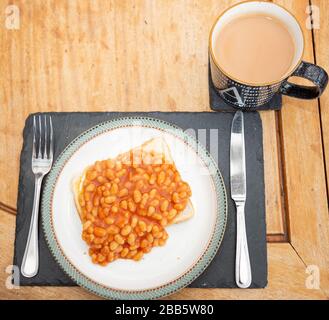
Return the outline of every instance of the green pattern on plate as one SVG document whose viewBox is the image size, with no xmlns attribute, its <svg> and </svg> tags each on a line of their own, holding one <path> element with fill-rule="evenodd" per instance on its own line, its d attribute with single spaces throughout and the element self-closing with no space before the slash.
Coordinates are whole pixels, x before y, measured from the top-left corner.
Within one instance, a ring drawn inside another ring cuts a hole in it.
<svg viewBox="0 0 329 320">
<path fill-rule="evenodd" d="M 204 271 L 216 254 L 223 239 L 227 218 L 227 203 L 226 192 L 224 182 L 216 163 L 208 152 L 202 145 L 197 142 L 195 138 L 185 132 L 180 128 L 169 123 L 158 119 L 145 117 L 126 117 L 104 122 L 84 132 L 70 143 L 59 156 L 46 179 L 45 185 L 42 196 L 42 224 L 43 228 L 49 248 L 55 259 L 64 271 L 79 285 L 96 294 L 106 298 L 115 299 L 154 299 L 169 295 L 187 286 L 194 280 Z M 182 140 L 195 151 L 205 164 L 209 170 L 214 185 L 217 198 L 217 216 L 213 234 L 208 247 L 200 259 L 194 265 L 191 269 L 186 271 L 184 275 L 174 281 L 154 289 L 131 291 L 127 291 L 109 288 L 95 282 L 88 278 L 72 265 L 64 255 L 56 241 L 52 223 L 52 212 L 51 208 L 52 198 L 56 182 L 65 164 L 80 147 L 82 145 L 98 135 L 114 129 L 131 126 L 139 126 L 157 129 L 167 132 Z"/>
</svg>

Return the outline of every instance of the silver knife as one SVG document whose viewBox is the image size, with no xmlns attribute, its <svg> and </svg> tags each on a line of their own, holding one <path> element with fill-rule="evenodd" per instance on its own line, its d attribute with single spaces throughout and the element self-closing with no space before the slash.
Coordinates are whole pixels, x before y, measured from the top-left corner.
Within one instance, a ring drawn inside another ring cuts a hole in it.
<svg viewBox="0 0 329 320">
<path fill-rule="evenodd" d="M 235 201 L 237 213 L 237 226 L 236 249 L 236 255 L 235 274 L 237 286 L 241 288 L 249 288 L 252 279 L 246 232 L 245 217 L 246 187 L 246 176 L 245 153 L 244 128 L 244 117 L 242 111 L 237 111 L 232 121 L 230 153 L 230 171 L 231 193 L 231 198 Z"/>
</svg>

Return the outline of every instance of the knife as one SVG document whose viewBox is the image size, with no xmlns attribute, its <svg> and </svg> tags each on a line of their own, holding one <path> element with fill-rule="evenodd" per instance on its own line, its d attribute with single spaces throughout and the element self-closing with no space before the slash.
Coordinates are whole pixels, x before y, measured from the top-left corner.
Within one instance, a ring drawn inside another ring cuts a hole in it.
<svg viewBox="0 0 329 320">
<path fill-rule="evenodd" d="M 231 197 L 235 202 L 237 214 L 237 225 L 236 248 L 235 280 L 238 287 L 243 288 L 249 288 L 252 279 L 246 232 L 245 217 L 246 187 L 246 176 L 245 153 L 244 128 L 244 117 L 242 111 L 237 111 L 232 121 L 231 134 L 230 157 L 230 171 Z"/>
</svg>

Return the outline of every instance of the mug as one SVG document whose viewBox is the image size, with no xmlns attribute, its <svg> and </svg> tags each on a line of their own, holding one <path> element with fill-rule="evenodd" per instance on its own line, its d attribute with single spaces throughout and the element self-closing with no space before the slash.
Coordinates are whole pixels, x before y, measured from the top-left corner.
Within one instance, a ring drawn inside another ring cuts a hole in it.
<svg viewBox="0 0 329 320">
<path fill-rule="evenodd" d="M 247 109 L 260 107 L 270 101 L 277 92 L 286 95 L 297 98 L 306 99 L 311 99 L 318 98 L 326 88 L 328 81 L 328 75 L 326 71 L 320 67 L 311 63 L 302 61 L 304 50 L 304 36 L 300 25 L 293 15 L 281 6 L 269 2 L 257 1 L 252 1 L 248 2 L 243 2 L 228 9 L 217 18 L 211 30 L 209 40 L 209 49 L 211 78 L 215 88 L 219 95 L 227 102 L 237 108 Z M 221 28 L 234 17 L 254 13 L 274 16 L 284 23 L 294 38 L 295 44 L 295 54 L 290 72 L 274 82 L 256 85 L 241 81 L 228 74 L 220 68 L 219 64 L 215 57 L 213 50 L 213 44 Z M 306 86 L 294 84 L 288 81 L 289 76 L 295 76 L 305 78 L 313 82 L 314 86 Z"/>
</svg>

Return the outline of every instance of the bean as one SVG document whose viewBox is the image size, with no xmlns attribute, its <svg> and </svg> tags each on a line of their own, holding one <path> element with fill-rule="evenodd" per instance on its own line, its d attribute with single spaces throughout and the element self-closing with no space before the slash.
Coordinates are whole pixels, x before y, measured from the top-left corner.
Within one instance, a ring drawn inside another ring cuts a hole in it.
<svg viewBox="0 0 329 320">
<path fill-rule="evenodd" d="M 158 213 L 156 213 L 152 215 L 153 218 L 157 220 L 161 220 L 162 219 L 162 215 Z"/>
<path fill-rule="evenodd" d="M 118 171 L 122 169 L 122 163 L 119 161 L 118 160 L 115 164 L 115 169 Z"/>
<path fill-rule="evenodd" d="M 81 207 L 84 207 L 85 205 L 85 200 L 84 199 L 80 194 L 79 199 L 79 203 Z"/>
<path fill-rule="evenodd" d="M 105 197 L 107 197 L 111 195 L 111 192 L 108 190 L 106 190 L 101 194 Z"/>
<path fill-rule="evenodd" d="M 176 204 L 174 205 L 174 209 L 176 209 L 178 211 L 183 211 L 185 206 L 184 204 L 180 203 L 181 204 Z"/>
<path fill-rule="evenodd" d="M 107 260 L 110 262 L 112 262 L 115 258 L 114 252 L 110 252 L 107 257 Z"/>
<path fill-rule="evenodd" d="M 86 221 L 83 225 L 83 230 L 86 230 L 91 226 L 92 222 L 90 221 Z"/>
<path fill-rule="evenodd" d="M 91 192 L 93 192 L 96 188 L 95 184 L 91 183 L 86 187 L 86 191 Z"/>
<path fill-rule="evenodd" d="M 104 218 L 105 220 L 106 216 L 104 209 L 106 208 L 102 209 L 102 207 L 98 212 L 98 217 L 103 220 Z"/>
<path fill-rule="evenodd" d="M 120 202 L 120 207 L 126 210 L 128 207 L 128 202 L 125 200 L 124 200 Z"/>
<path fill-rule="evenodd" d="M 157 207 L 159 204 L 160 203 L 158 199 L 155 199 L 151 201 L 150 204 L 152 206 Z"/>
<path fill-rule="evenodd" d="M 139 190 L 135 190 L 133 196 L 135 202 L 138 203 L 142 200 L 142 195 L 140 191 Z"/>
<path fill-rule="evenodd" d="M 116 175 L 119 179 L 120 178 L 126 174 L 127 172 L 127 170 L 125 169 L 121 169 L 123 170 L 118 171 Z"/>
<path fill-rule="evenodd" d="M 129 245 L 134 245 L 136 240 L 136 235 L 134 233 L 130 233 L 128 237 L 127 241 Z"/>
<path fill-rule="evenodd" d="M 151 185 L 155 184 L 156 180 L 156 174 L 152 173 L 149 180 L 149 184 L 151 184 Z"/>
<path fill-rule="evenodd" d="M 110 217 L 106 217 L 108 218 L 104 218 L 106 219 L 104 220 L 106 224 L 111 225 L 115 222 L 114 218 Z"/>
<path fill-rule="evenodd" d="M 148 214 L 151 215 L 155 213 L 156 209 L 152 206 L 151 205 L 148 209 Z"/>
<path fill-rule="evenodd" d="M 102 167 L 100 161 L 96 161 L 95 166 L 94 166 L 97 172 L 101 172 L 102 171 Z"/>
<path fill-rule="evenodd" d="M 110 204 L 114 202 L 115 202 L 116 198 L 116 196 L 107 196 L 105 199 L 105 203 Z"/>
<path fill-rule="evenodd" d="M 158 174 L 157 181 L 157 182 L 160 186 L 161 183 L 162 185 L 165 180 L 165 173 L 166 172 L 162 171 Z"/>
<path fill-rule="evenodd" d="M 86 176 L 88 180 L 92 181 L 92 180 L 96 179 L 97 175 L 98 176 L 97 172 L 93 170 L 94 171 L 89 171 Z"/>
<path fill-rule="evenodd" d="M 173 209 L 170 210 L 168 214 L 168 218 L 169 220 L 173 219 L 176 215 L 177 214 L 177 210 L 173 208 Z"/>
<path fill-rule="evenodd" d="M 130 251 L 128 254 L 128 258 L 132 258 L 133 256 L 137 254 L 137 250 L 132 250 L 134 251 Z"/>
<path fill-rule="evenodd" d="M 119 210 L 118 206 L 114 205 L 113 205 L 111 209 L 111 210 L 113 213 L 117 213 Z"/>
<path fill-rule="evenodd" d="M 136 206 L 134 202 L 130 201 L 128 203 L 128 207 L 131 212 L 135 212 L 136 210 Z"/>
<path fill-rule="evenodd" d="M 132 227 L 128 225 L 126 225 L 121 231 L 121 235 L 126 236 L 132 231 Z"/>
<path fill-rule="evenodd" d="M 138 253 L 134 255 L 133 259 L 136 261 L 137 261 L 141 260 L 143 256 L 143 252 L 141 251 L 138 252 Z"/>
<path fill-rule="evenodd" d="M 187 192 L 183 191 L 184 192 L 180 192 L 179 197 L 182 198 L 186 198 L 187 196 Z"/>
<path fill-rule="evenodd" d="M 139 219 L 135 216 L 133 216 L 131 220 L 131 224 L 132 228 L 135 228 L 137 224 L 138 220 Z"/>
<path fill-rule="evenodd" d="M 114 170 L 110 169 L 107 169 L 105 172 L 106 179 L 107 177 L 109 180 L 113 180 L 115 178 L 115 174 Z"/>
<path fill-rule="evenodd" d="M 103 228 L 99 227 L 95 227 L 94 230 L 94 235 L 98 237 L 104 237 L 106 234 L 106 230 Z"/>
<path fill-rule="evenodd" d="M 154 241 L 154 236 L 153 238 L 152 234 L 149 233 L 146 237 L 147 237 L 148 242 L 151 243 Z"/>
<path fill-rule="evenodd" d="M 93 205 L 91 201 L 88 201 L 86 204 L 86 209 L 89 214 L 92 210 L 93 206 Z"/>
<path fill-rule="evenodd" d="M 107 229 L 107 231 L 110 233 L 108 234 L 112 234 L 114 235 L 118 233 L 119 233 L 120 230 L 118 226 L 111 224 L 113 225 L 110 225 Z"/>
<path fill-rule="evenodd" d="M 140 247 L 143 248 L 147 247 L 149 244 L 147 240 L 145 239 L 144 238 L 141 242 L 141 243 Z"/>
<path fill-rule="evenodd" d="M 174 203 L 179 203 L 180 200 L 179 195 L 177 192 L 174 192 L 172 196 L 172 199 Z"/>
<path fill-rule="evenodd" d="M 165 227 L 166 225 L 167 227 L 168 222 L 166 218 L 162 218 L 162 220 L 160 222 L 161 226 Z"/>
<path fill-rule="evenodd" d="M 151 251 L 151 247 L 145 247 L 147 248 L 143 248 L 143 252 L 145 253 L 149 253 Z"/>
<path fill-rule="evenodd" d="M 106 164 L 107 168 L 112 169 L 115 167 L 115 163 L 112 159 L 108 159 L 107 161 L 106 159 Z"/>
<path fill-rule="evenodd" d="M 86 219 L 91 221 L 92 222 L 96 221 L 95 220 L 94 216 L 89 213 L 86 214 Z"/>
<path fill-rule="evenodd" d="M 86 192 L 84 194 L 84 200 L 87 201 L 85 202 L 90 201 L 91 197 L 90 193 Z"/>
<path fill-rule="evenodd" d="M 157 190 L 156 189 L 152 189 L 149 194 L 149 196 L 152 200 L 154 198 L 157 192 Z"/>
<path fill-rule="evenodd" d="M 139 221 L 138 224 L 139 227 L 142 232 L 145 232 L 147 228 L 146 223 L 143 221 Z"/>
<path fill-rule="evenodd" d="M 165 211 L 167 211 L 169 205 L 169 201 L 165 199 L 162 203 L 160 209 L 160 210 L 164 212 Z"/>
<path fill-rule="evenodd" d="M 104 255 L 100 254 L 98 254 L 97 259 L 98 262 L 102 262 L 106 259 Z"/>
<path fill-rule="evenodd" d="M 141 175 L 145 172 L 145 170 L 141 168 L 136 168 L 136 172 Z"/>
<path fill-rule="evenodd" d="M 113 183 L 111 187 L 111 191 L 110 189 L 112 195 L 118 194 L 117 193 L 119 189 L 118 184 L 117 183 Z"/>
<path fill-rule="evenodd" d="M 105 256 L 107 256 L 109 254 L 110 250 L 111 249 L 107 246 L 105 246 L 101 249 L 101 253 Z"/>
<path fill-rule="evenodd" d="M 115 241 L 119 244 L 121 245 L 124 244 L 125 241 L 124 240 L 122 236 L 118 234 L 114 236 Z"/>
<path fill-rule="evenodd" d="M 120 190 L 118 194 L 119 197 L 123 197 L 128 195 L 129 192 L 127 188 L 124 188 Z"/>
<path fill-rule="evenodd" d="M 110 244 L 110 250 L 113 251 L 117 249 L 119 245 L 116 241 L 112 241 Z"/>
<path fill-rule="evenodd" d="M 98 176 L 97 179 L 97 181 L 101 184 L 105 183 L 107 180 L 106 178 L 102 176 Z"/>
<path fill-rule="evenodd" d="M 126 257 L 129 251 L 129 249 L 128 248 L 124 248 L 121 252 L 120 256 L 123 258 Z"/>
<path fill-rule="evenodd" d="M 100 197 L 98 196 L 94 196 L 93 200 L 93 204 L 95 207 L 99 206 L 100 202 Z"/>
<path fill-rule="evenodd" d="M 163 232 L 157 232 L 159 233 L 155 233 L 153 236 L 158 239 L 163 237 Z"/>
</svg>

